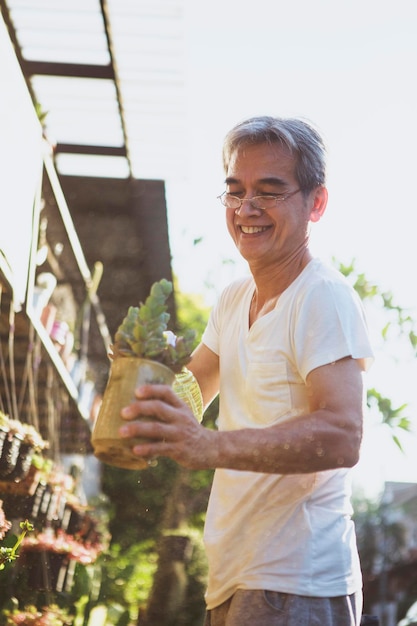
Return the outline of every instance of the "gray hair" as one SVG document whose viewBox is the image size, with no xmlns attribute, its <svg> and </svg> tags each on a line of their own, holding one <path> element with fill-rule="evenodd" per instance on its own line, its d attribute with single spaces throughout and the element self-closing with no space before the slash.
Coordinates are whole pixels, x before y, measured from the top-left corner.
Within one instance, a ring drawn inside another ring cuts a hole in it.
<svg viewBox="0 0 417 626">
<path fill-rule="evenodd" d="M 226 135 L 223 146 L 223 163 L 226 173 L 233 153 L 242 146 L 259 144 L 263 143 L 278 144 L 287 148 L 296 161 L 295 174 L 302 191 L 306 193 L 312 190 L 319 185 L 324 185 L 326 177 L 325 148 L 324 142 L 318 132 L 306 122 L 295 118 L 279 118 L 268 116 L 260 116 L 247 119 L 238 124 Z"/>
</svg>

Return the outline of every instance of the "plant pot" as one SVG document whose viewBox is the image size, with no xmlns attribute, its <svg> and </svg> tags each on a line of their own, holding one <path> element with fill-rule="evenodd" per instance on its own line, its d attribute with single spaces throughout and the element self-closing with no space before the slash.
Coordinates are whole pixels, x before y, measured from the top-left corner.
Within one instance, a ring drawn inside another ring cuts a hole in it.
<svg viewBox="0 0 417 626">
<path fill-rule="evenodd" d="M 172 385 L 175 378 L 174 372 L 169 368 L 159 362 L 132 357 L 119 357 L 112 362 L 109 379 L 104 394 L 102 404 L 92 434 L 92 442 L 95 456 L 100 460 L 110 465 L 126 469 L 142 469 L 148 467 L 147 461 L 133 454 L 132 449 L 134 445 L 143 441 L 143 439 L 122 439 L 119 435 L 119 428 L 126 423 L 120 416 L 121 409 L 135 400 L 135 389 L 139 386 L 145 384 L 165 384 Z M 146 417 L 147 420 L 152 418 Z"/>
<path fill-rule="evenodd" d="M 2 427 L 0 427 L 0 458 L 1 458 L 4 445 L 8 435 L 9 430 Z"/>
<path fill-rule="evenodd" d="M 24 550 L 21 555 L 21 566 L 26 575 L 27 585 L 29 589 L 39 591 L 45 591 L 70 592 L 73 585 L 74 572 L 76 563 L 70 559 L 68 555 L 64 553 L 58 553 L 47 550 Z"/>
<path fill-rule="evenodd" d="M 0 478 L 6 477 L 11 474 L 15 467 L 17 462 L 20 447 L 22 442 L 22 438 L 18 434 L 9 432 L 4 440 L 0 458 Z"/>
<path fill-rule="evenodd" d="M 16 464 L 12 472 L 7 475 L 7 480 L 19 481 L 24 480 L 28 474 L 31 466 L 34 452 L 34 446 L 30 443 L 23 441 L 20 446 L 20 447 Z"/>
</svg>

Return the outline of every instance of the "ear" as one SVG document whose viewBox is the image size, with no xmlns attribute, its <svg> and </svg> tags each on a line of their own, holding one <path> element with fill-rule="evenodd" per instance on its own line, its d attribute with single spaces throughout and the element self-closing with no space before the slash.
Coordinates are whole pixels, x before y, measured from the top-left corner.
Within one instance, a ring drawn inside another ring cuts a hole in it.
<svg viewBox="0 0 417 626">
<path fill-rule="evenodd" d="M 328 197 L 328 193 L 326 187 L 322 186 L 318 186 L 313 193 L 313 205 L 310 212 L 310 222 L 318 222 L 324 214 L 327 204 Z"/>
</svg>

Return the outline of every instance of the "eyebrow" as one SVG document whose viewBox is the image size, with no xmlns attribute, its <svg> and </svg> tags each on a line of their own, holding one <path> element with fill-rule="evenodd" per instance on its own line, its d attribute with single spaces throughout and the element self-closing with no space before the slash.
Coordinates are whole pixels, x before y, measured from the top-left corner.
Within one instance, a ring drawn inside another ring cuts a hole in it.
<svg viewBox="0 0 417 626">
<path fill-rule="evenodd" d="M 287 182 L 280 178 L 276 177 L 265 177 L 255 182 L 258 184 L 284 186 L 288 184 Z M 242 181 L 234 177 L 227 177 L 225 180 L 225 184 L 229 185 L 232 184 L 238 184 Z"/>
</svg>

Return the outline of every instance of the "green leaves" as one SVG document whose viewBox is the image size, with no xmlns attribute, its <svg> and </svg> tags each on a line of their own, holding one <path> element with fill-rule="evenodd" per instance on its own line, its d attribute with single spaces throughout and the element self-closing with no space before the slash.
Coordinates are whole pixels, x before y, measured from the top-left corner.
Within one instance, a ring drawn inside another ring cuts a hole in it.
<svg viewBox="0 0 417 626">
<path fill-rule="evenodd" d="M 17 551 L 27 532 L 31 532 L 34 530 L 34 526 L 27 520 L 26 520 L 22 522 L 21 521 L 20 526 L 21 532 L 15 541 L 14 545 L 11 547 L 0 547 L 0 570 L 4 569 L 7 564 L 12 562 L 18 558 Z"/>
<path fill-rule="evenodd" d="M 170 316 L 167 310 L 167 302 L 173 290 L 172 282 L 163 279 L 153 285 L 145 303 L 141 303 L 139 307 L 129 307 L 127 314 L 115 335 L 115 341 L 112 347 L 114 359 L 121 356 L 134 356 L 157 361 L 162 363 L 177 373 L 189 361 L 195 337 L 195 332 L 189 329 L 180 337 L 174 337 L 174 344 L 168 342 L 166 333 Z"/>
<path fill-rule="evenodd" d="M 407 408 L 407 404 L 403 404 L 396 408 L 394 408 L 390 399 L 381 395 L 376 389 L 372 388 L 367 391 L 367 403 L 369 407 L 375 406 L 381 415 L 382 424 L 386 425 L 392 430 L 393 434 L 392 436 L 393 440 L 400 450 L 403 451 L 400 439 L 396 433 L 401 431 L 406 432 L 411 432 L 411 428 L 412 424 L 410 418 L 403 414 Z"/>
<path fill-rule="evenodd" d="M 386 317 L 388 318 L 381 331 L 382 340 L 386 341 L 392 338 L 405 338 L 413 351 L 417 356 L 417 335 L 416 322 L 408 310 L 396 304 L 393 294 L 389 291 L 384 291 L 377 285 L 368 281 L 364 273 L 357 273 L 354 260 L 347 264 L 342 263 L 333 258 L 333 262 L 335 266 L 350 282 L 362 301 L 372 301 L 379 302 Z"/>
</svg>

